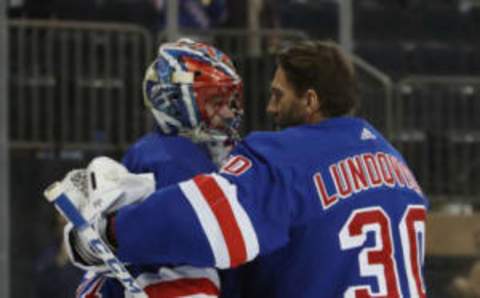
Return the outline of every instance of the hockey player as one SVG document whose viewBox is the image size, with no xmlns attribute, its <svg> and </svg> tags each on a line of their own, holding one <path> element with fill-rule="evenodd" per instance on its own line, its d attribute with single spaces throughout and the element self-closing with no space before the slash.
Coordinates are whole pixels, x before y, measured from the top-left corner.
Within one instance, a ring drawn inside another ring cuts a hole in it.
<svg viewBox="0 0 480 298">
<path fill-rule="evenodd" d="M 175 43 L 163 44 L 159 49 L 158 56 L 146 71 L 143 87 L 145 103 L 152 112 L 158 124 L 156 130 L 143 137 L 129 149 L 123 159 L 123 164 L 131 173 L 154 173 L 156 189 L 160 189 L 204 172 L 211 172 L 216 170 L 238 138 L 238 125 L 243 112 L 242 107 L 242 82 L 229 57 L 212 46 L 183 39 Z M 172 297 L 194 295 L 208 295 L 213 298 L 218 295 L 220 289 L 218 273 L 212 268 L 194 268 L 190 266 L 171 267 L 160 267 L 153 262 L 128 268 L 145 289 L 149 297 Z M 90 271 L 78 290 L 78 297 L 124 297 L 125 290 L 118 280 Z M 107 160 L 101 159 L 91 163 L 88 170 L 98 176 L 109 175 L 114 172 L 121 177 L 124 173 L 123 167 L 117 167 Z M 144 197 L 144 190 L 141 194 L 129 199 L 128 203 Z M 71 253 L 75 264 L 81 254 Z M 117 188 L 126 188 L 120 181 Z M 99 268 L 85 267 L 98 272 Z M 71 226 L 66 233 L 71 235 Z"/>
<path fill-rule="evenodd" d="M 121 260 L 128 263 L 185 264 L 231 268 L 251 262 L 245 266 L 248 280 L 243 294 L 247 297 L 427 297 L 423 273 L 427 200 L 403 158 L 376 129 L 364 120 L 351 116 L 357 101 L 356 82 L 352 64 L 336 45 L 330 42 L 300 42 L 278 54 L 278 65 L 271 86 L 272 94 L 268 108 L 283 131 L 252 133 L 235 148 L 229 161 L 216 173 L 198 175 L 191 179 L 155 192 L 140 204 L 124 208 L 108 216 L 106 236 Z M 84 242 L 78 240 L 71 244 L 94 259 L 96 254 Z"/>
</svg>

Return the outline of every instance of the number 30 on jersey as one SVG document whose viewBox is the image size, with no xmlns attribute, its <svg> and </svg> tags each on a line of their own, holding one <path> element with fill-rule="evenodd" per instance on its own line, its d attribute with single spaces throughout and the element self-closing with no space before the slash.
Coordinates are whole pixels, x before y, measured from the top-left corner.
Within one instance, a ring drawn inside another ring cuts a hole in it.
<svg viewBox="0 0 480 298">
<path fill-rule="evenodd" d="M 364 277 L 375 277 L 378 283 L 378 289 L 375 293 L 369 285 L 357 285 L 349 287 L 344 294 L 344 298 L 378 298 L 382 297 L 395 298 L 404 297 L 400 287 L 398 261 L 403 261 L 408 284 L 409 297 L 426 298 L 426 292 L 421 272 L 424 256 L 426 211 L 424 206 L 418 205 L 408 205 L 398 226 L 393 226 L 387 213 L 380 207 L 358 209 L 353 212 L 343 226 L 339 235 L 340 246 L 342 250 L 361 249 L 358 257 L 359 261 L 360 275 Z M 395 247 L 391 229 L 398 229 L 402 249 L 402 253 L 394 251 Z M 366 247 L 365 243 L 369 232 L 373 233 L 375 245 Z M 400 256 L 403 252 L 403 260 Z"/>
</svg>

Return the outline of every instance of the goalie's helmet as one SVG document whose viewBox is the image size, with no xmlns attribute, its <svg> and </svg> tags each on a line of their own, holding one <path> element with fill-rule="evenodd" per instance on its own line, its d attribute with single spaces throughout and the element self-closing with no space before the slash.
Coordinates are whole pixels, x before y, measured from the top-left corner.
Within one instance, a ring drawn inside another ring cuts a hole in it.
<svg viewBox="0 0 480 298">
<path fill-rule="evenodd" d="M 157 57 L 146 71 L 143 87 L 145 104 L 152 112 L 162 132 L 169 134 L 182 134 L 187 135 L 198 141 L 233 141 L 238 138 L 238 129 L 243 112 L 242 105 L 242 80 L 236 71 L 230 58 L 218 49 L 203 43 L 195 42 L 189 39 L 182 39 L 173 43 L 166 43 L 160 46 Z"/>
</svg>

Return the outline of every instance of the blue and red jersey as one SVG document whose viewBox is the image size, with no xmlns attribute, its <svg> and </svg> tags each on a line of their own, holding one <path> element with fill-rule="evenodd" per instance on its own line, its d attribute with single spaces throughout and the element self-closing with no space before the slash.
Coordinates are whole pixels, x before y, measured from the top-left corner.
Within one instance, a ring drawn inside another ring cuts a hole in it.
<svg viewBox="0 0 480 298">
<path fill-rule="evenodd" d="M 198 175 L 191 179 L 159 190 L 139 205 L 124 207 L 116 216 L 115 227 L 119 258 L 126 262 L 137 264 L 187 264 L 199 267 L 233 268 L 248 263 L 242 270 L 246 275 L 242 295 L 252 297 L 427 297 L 423 274 L 425 242 L 425 221 L 428 202 L 402 156 L 369 124 L 360 118 L 342 117 L 329 119 L 314 125 L 303 125 L 276 132 L 263 132 L 251 134 L 233 150 L 232 156 L 220 172 Z"/>
</svg>

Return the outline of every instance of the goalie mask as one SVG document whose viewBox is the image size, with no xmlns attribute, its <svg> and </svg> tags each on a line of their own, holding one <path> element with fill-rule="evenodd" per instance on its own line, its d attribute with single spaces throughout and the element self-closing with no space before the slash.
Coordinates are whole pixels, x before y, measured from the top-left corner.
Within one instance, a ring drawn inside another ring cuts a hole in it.
<svg viewBox="0 0 480 298">
<path fill-rule="evenodd" d="M 233 144 L 239 137 L 238 130 L 243 112 L 242 105 L 242 82 L 229 57 L 214 47 L 187 39 L 181 39 L 174 43 L 167 43 L 160 46 L 157 58 L 149 67 L 146 72 L 143 87 L 145 104 L 152 112 L 162 132 L 166 134 L 179 134 L 189 136 L 194 142 Z"/>
</svg>

